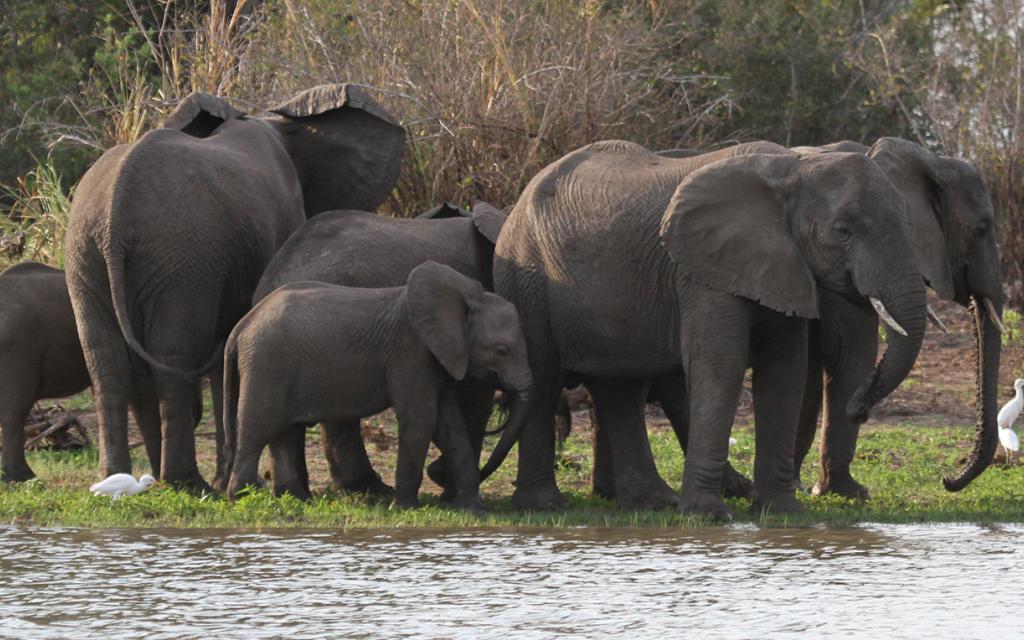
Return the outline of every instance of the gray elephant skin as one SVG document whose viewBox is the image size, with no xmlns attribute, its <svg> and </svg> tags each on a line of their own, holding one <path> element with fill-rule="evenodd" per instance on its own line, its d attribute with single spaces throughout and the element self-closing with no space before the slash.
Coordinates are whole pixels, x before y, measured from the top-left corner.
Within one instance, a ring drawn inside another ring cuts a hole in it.
<svg viewBox="0 0 1024 640">
<path fill-rule="evenodd" d="M 1000 333 L 1003 293 L 992 201 L 976 167 L 967 162 L 934 154 L 918 144 L 896 138 L 882 138 L 870 147 L 847 141 L 821 147 L 802 147 L 794 150 L 807 154 L 853 151 L 870 157 L 890 179 L 905 200 L 913 251 L 920 274 L 939 297 L 970 309 L 976 335 L 977 427 L 973 448 L 964 466 L 955 477 L 942 479 L 946 488 L 952 491 L 964 488 L 987 467 L 993 457 L 997 442 L 998 382 L 1001 340 Z M 868 308 L 820 291 L 821 320 L 812 324 L 806 403 L 801 416 L 796 449 L 795 479 L 799 482 L 799 470 L 812 443 L 820 407 L 824 406 L 818 480 L 813 493 L 835 493 L 853 498 L 868 498 L 869 490 L 852 477 L 851 471 L 861 419 L 850 420 L 844 410 L 858 383 L 872 368 L 878 347 L 877 317 Z"/>
<path fill-rule="evenodd" d="M 0 273 L 0 360 L 0 424 L 3 448 L 2 479 L 9 482 L 25 481 L 35 476 L 25 459 L 24 421 L 36 400 L 70 396 L 87 388 L 90 383 L 65 282 L 64 272 L 41 264 L 28 262 L 16 265 Z"/>
<path fill-rule="evenodd" d="M 103 475 L 130 471 L 126 423 L 129 404 L 142 423 L 161 426 L 142 430 L 144 439 L 161 447 L 158 473 L 163 480 L 187 486 L 209 488 L 196 468 L 194 430 L 199 418 L 200 376 L 210 371 L 218 426 L 218 449 L 223 439 L 220 423 L 222 345 L 234 325 L 247 311 L 263 269 L 283 242 L 307 217 L 332 208 L 373 209 L 386 198 L 397 178 L 405 132 L 359 86 L 321 85 L 298 94 L 263 118 L 247 116 L 216 97 L 197 93 L 185 99 L 160 128 L 146 133 L 136 143 L 117 146 L 106 152 L 85 174 L 74 196 L 65 243 L 68 287 L 96 398 L 100 424 L 100 464 Z"/>
<path fill-rule="evenodd" d="M 493 374 L 518 395 L 517 404 L 527 402 L 533 385 L 524 341 L 515 307 L 450 267 L 427 262 L 411 270 L 406 287 L 372 289 L 303 282 L 286 285 L 263 299 L 233 330 L 225 351 L 225 421 L 228 458 L 232 465 L 229 496 L 256 482 L 260 452 L 269 444 L 274 464 L 273 484 L 275 496 L 289 492 L 306 499 L 308 482 L 302 451 L 305 425 L 318 422 L 354 422 L 394 405 L 399 427 L 399 446 L 394 503 L 401 507 L 416 507 L 427 449 L 433 437 L 453 467 L 456 506 L 480 510 L 479 481 L 496 469 L 515 442 L 524 421 L 511 419 L 485 468 L 480 473 L 461 415 L 454 381 Z M 522 417 L 526 414 L 513 407 L 513 413 Z"/>
<path fill-rule="evenodd" d="M 755 507 L 786 511 L 800 510 L 792 488 L 794 443 L 807 369 L 807 321 L 818 316 L 818 290 L 828 290 L 857 302 L 876 297 L 907 336 L 894 335 L 883 359 L 852 401 L 848 411 L 858 416 L 896 387 L 909 371 L 919 351 L 925 323 L 924 287 L 914 262 L 900 198 L 876 164 L 860 154 L 833 154 L 805 158 L 771 143 L 754 143 L 698 156 L 678 158 L 659 156 L 633 143 L 610 141 L 587 146 L 548 166 L 530 182 L 510 215 L 495 250 L 495 291 L 515 304 L 520 311 L 536 388 L 521 439 L 514 505 L 523 508 L 551 508 L 563 504 L 553 476 L 553 414 L 564 375 L 580 379 L 591 390 L 599 422 L 607 427 L 620 507 L 662 506 L 678 499 L 656 472 L 642 416 L 646 381 L 684 372 L 690 404 L 691 425 L 681 499 L 682 510 L 728 519 L 720 491 L 731 426 L 745 369 L 753 363 L 756 423 Z"/>
<path fill-rule="evenodd" d="M 344 286 L 376 288 L 404 286 L 412 270 L 427 260 L 442 264 L 480 282 L 487 290 L 492 289 L 492 267 L 494 246 L 506 217 L 503 213 L 487 203 L 478 202 L 470 212 L 446 203 L 411 219 L 388 218 L 365 212 L 348 210 L 325 212 L 313 217 L 289 238 L 268 265 L 252 299 L 257 304 L 279 286 L 301 281 L 315 281 Z M 342 491 L 388 495 L 391 490 L 371 467 L 357 420 L 346 423 L 325 423 L 321 425 L 322 440 L 334 486 Z M 474 452 L 479 456 L 486 425 L 490 416 L 495 387 L 493 381 L 467 378 L 456 385 Z M 454 498 L 455 488 L 442 457 L 428 468 L 431 478 L 444 487 L 443 500 Z"/>
</svg>

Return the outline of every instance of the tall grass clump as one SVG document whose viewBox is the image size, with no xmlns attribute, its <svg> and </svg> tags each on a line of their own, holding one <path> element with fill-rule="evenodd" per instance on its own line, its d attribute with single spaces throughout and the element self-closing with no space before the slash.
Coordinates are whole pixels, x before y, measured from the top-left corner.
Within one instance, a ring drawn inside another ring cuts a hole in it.
<svg viewBox="0 0 1024 640">
<path fill-rule="evenodd" d="M 0 215 L 0 266 L 5 267 L 18 262 L 35 261 L 62 268 L 64 263 L 63 238 L 68 223 L 68 212 L 73 189 L 65 189 L 60 175 L 49 161 L 43 161 L 32 171 L 18 179 L 14 188 L 8 187 L 7 191 L 13 204 L 4 215 Z"/>
</svg>

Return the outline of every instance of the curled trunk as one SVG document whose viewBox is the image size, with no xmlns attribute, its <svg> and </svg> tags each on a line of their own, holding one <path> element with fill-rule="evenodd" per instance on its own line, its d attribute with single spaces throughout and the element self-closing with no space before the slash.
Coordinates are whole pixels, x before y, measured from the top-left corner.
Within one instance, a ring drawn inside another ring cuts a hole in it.
<svg viewBox="0 0 1024 640">
<path fill-rule="evenodd" d="M 527 421 L 528 408 L 530 397 L 530 390 L 520 390 L 516 394 L 509 410 L 509 416 L 507 424 L 501 431 L 501 437 L 492 452 L 487 462 L 480 470 L 480 482 L 486 480 L 503 462 L 521 434 Z"/>
<path fill-rule="evenodd" d="M 892 330 L 888 330 L 888 347 L 872 376 L 860 386 L 850 399 L 847 408 L 850 421 L 856 424 L 865 423 L 872 407 L 898 387 L 912 369 L 921 346 L 926 322 L 926 304 L 925 289 L 920 276 L 913 271 L 899 280 L 881 289 L 880 299 L 890 316 L 907 332 L 906 337 Z"/>
<path fill-rule="evenodd" d="M 980 301 L 975 298 L 971 304 L 970 309 L 976 341 L 975 361 L 976 393 L 976 431 L 972 451 L 965 465 L 954 478 L 943 478 L 944 487 L 950 491 L 958 491 L 964 488 L 988 467 L 993 458 L 998 440 L 997 412 L 998 381 L 1000 361 L 1001 336 L 989 315 L 983 311 Z M 1001 304 L 996 303 L 995 310 L 1001 314 Z"/>
</svg>

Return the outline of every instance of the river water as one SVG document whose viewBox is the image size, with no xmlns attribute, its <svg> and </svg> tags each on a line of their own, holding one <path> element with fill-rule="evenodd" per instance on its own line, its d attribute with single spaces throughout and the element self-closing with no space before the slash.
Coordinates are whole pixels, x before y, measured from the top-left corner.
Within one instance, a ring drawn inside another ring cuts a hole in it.
<svg viewBox="0 0 1024 640">
<path fill-rule="evenodd" d="M 343 532 L 287 530 L 241 532 L 234 530 L 102 530 L 0 528 L 0 636 L 16 638 L 662 638 L 768 638 L 836 636 L 840 638 L 982 638 L 1021 637 L 1024 590 L 1024 526 L 918 525 L 876 525 L 845 529 L 765 529 L 743 525 L 683 531 L 617 529 Z"/>
</svg>

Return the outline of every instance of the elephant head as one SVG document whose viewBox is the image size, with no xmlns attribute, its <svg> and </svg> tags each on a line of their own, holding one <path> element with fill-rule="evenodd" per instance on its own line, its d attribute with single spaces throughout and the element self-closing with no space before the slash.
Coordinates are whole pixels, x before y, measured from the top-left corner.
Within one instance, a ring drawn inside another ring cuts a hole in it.
<svg viewBox="0 0 1024 640">
<path fill-rule="evenodd" d="M 479 283 L 446 266 L 427 261 L 409 274 L 406 292 L 410 321 L 415 332 L 448 373 L 458 381 L 469 375 L 480 378 L 495 373 L 502 386 L 515 394 L 508 424 L 487 463 L 481 471 L 481 481 L 489 476 L 503 461 L 517 440 L 525 424 L 525 409 L 534 385 L 527 358 L 525 341 L 514 305 L 499 296 L 485 291 Z"/>
<path fill-rule="evenodd" d="M 818 285 L 859 302 L 870 299 L 881 317 L 894 329 L 887 351 L 871 378 L 860 387 L 847 408 L 853 420 L 863 423 L 871 407 L 898 386 L 912 368 L 922 341 L 925 322 L 925 290 L 912 254 L 901 197 L 877 166 L 863 155 L 848 153 L 811 155 L 755 155 L 719 161 L 691 174 L 679 185 L 662 219 L 661 236 L 664 245 L 684 276 L 710 288 L 745 297 L 782 313 L 807 318 L 818 318 Z"/>
<path fill-rule="evenodd" d="M 944 478 L 946 488 L 954 491 L 964 488 L 988 466 L 994 454 L 998 436 L 996 419 L 1003 305 L 1002 279 L 996 240 L 996 228 L 991 198 L 976 167 L 966 162 L 936 155 L 919 145 L 899 138 L 881 138 L 867 153 L 891 180 L 905 200 L 913 247 L 919 270 L 929 286 L 942 298 L 970 307 L 976 332 L 977 429 L 972 453 L 966 466 L 953 478 Z"/>
<path fill-rule="evenodd" d="M 242 120 L 271 127 L 290 158 L 300 183 L 307 218 L 330 209 L 354 209 L 372 211 L 384 201 L 398 177 L 405 138 L 404 130 L 361 86 L 346 83 L 321 85 L 301 92 L 270 111 L 274 115 L 262 118 L 254 118 L 230 106 L 224 99 L 202 93 L 195 93 L 185 98 L 164 122 L 163 127 L 176 129 L 194 137 L 203 138 L 213 137 L 225 122 Z"/>
</svg>

